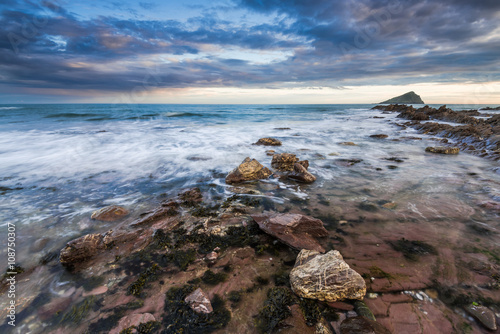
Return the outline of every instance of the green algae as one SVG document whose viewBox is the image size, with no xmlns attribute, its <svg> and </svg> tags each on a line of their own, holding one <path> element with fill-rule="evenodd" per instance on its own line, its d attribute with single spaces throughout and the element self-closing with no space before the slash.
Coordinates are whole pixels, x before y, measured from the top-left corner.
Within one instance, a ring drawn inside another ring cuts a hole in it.
<svg viewBox="0 0 500 334">
<path fill-rule="evenodd" d="M 121 331 L 119 334 L 130 334 L 134 333 L 141 334 L 146 334 L 157 333 L 161 326 L 161 322 L 155 321 L 150 321 L 146 323 L 142 323 L 137 326 L 132 326 Z"/>
<path fill-rule="evenodd" d="M 321 316 L 321 310 L 317 301 L 312 299 L 300 298 L 299 301 L 299 305 L 308 326 L 313 326 L 320 320 Z"/>
<path fill-rule="evenodd" d="M 194 249 L 189 249 L 185 250 L 177 250 L 173 251 L 166 255 L 166 259 L 171 262 L 175 264 L 180 270 L 185 271 L 187 270 L 188 266 L 196 260 L 196 250 Z"/>
</svg>

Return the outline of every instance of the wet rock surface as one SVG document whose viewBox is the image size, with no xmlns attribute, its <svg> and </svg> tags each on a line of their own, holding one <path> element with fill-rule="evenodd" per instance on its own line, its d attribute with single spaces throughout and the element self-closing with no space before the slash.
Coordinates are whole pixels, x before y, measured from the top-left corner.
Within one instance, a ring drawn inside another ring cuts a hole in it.
<svg viewBox="0 0 500 334">
<path fill-rule="evenodd" d="M 475 318 L 483 325 L 488 329 L 492 331 L 496 331 L 497 329 L 496 318 L 494 312 L 484 306 L 471 304 L 465 307 L 465 310 Z"/>
<path fill-rule="evenodd" d="M 128 210 L 120 206 L 113 205 L 111 206 L 105 207 L 96 211 L 92 212 L 91 219 L 103 221 L 107 221 L 109 222 L 118 220 L 125 216 L 129 214 Z"/>
<path fill-rule="evenodd" d="M 71 241 L 67 243 L 66 247 L 61 250 L 60 255 L 60 262 L 63 264 L 69 264 L 81 262 L 86 260 L 94 256 L 104 249 L 105 247 L 102 234 L 96 233 L 98 234 L 92 234 L 86 235 Z"/>
<path fill-rule="evenodd" d="M 293 172 L 288 175 L 288 179 L 289 178 L 302 183 L 312 183 L 316 181 L 316 177 L 308 171 L 306 167 L 304 167 L 304 165 L 300 163 L 295 163 L 293 167 Z"/>
<path fill-rule="evenodd" d="M 297 155 L 287 153 L 283 153 L 281 154 L 274 154 L 272 159 L 271 166 L 276 169 L 280 171 L 292 171 L 294 168 L 294 164 L 300 160 L 295 156 Z"/>
<path fill-rule="evenodd" d="M 264 138 L 260 138 L 255 144 L 255 145 L 270 146 L 281 146 L 282 144 L 282 142 L 277 139 L 268 137 Z"/>
<path fill-rule="evenodd" d="M 366 293 L 366 286 L 364 281 L 360 274 L 350 268 L 348 264 L 343 259 L 341 254 L 337 251 L 331 251 L 323 255 L 316 251 L 302 250 L 297 257 L 296 263 L 290 274 L 290 281 L 293 291 L 298 295 L 305 298 L 316 299 L 329 302 L 333 302 L 346 299 L 363 299 Z"/>
<path fill-rule="evenodd" d="M 460 150 L 458 147 L 449 147 L 439 146 L 437 147 L 428 147 L 424 150 L 427 152 L 433 153 L 442 154 L 452 155 L 459 154 Z"/>
<path fill-rule="evenodd" d="M 328 231 L 325 229 L 321 220 L 299 214 L 266 214 L 262 215 L 252 215 L 252 217 L 258 224 L 261 229 L 267 233 L 277 238 L 283 242 L 299 250 L 303 249 L 314 250 L 320 252 L 325 252 L 324 248 L 319 243 L 316 238 L 324 237 L 328 235 Z"/>
<path fill-rule="evenodd" d="M 247 157 L 239 166 L 228 174 L 225 180 L 228 184 L 240 183 L 245 181 L 249 181 L 268 178 L 272 173 L 267 167 L 265 167 L 256 160 Z"/>
<path fill-rule="evenodd" d="M 361 316 L 349 318 L 343 321 L 340 326 L 340 333 L 343 334 L 390 334 L 392 333 L 383 326 L 375 321 Z"/>
</svg>

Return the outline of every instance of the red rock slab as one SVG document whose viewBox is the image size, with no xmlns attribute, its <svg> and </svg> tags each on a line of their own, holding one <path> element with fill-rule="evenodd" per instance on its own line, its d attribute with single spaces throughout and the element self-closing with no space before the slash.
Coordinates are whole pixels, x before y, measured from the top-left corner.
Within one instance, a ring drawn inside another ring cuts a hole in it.
<svg viewBox="0 0 500 334">
<path fill-rule="evenodd" d="M 350 304 L 343 302 L 338 301 L 336 302 L 331 302 L 327 304 L 331 307 L 339 310 L 350 311 L 354 310 L 354 306 L 351 304 Z"/>
<path fill-rule="evenodd" d="M 388 316 L 388 309 L 390 305 L 390 303 L 384 301 L 380 298 L 371 299 L 369 298 L 365 298 L 364 301 L 376 318 L 380 316 L 384 317 Z"/>
<path fill-rule="evenodd" d="M 299 214 L 287 213 L 289 214 L 276 214 L 252 215 L 252 217 L 258 224 L 261 229 L 267 233 L 277 238 L 292 247 L 300 250 L 302 249 L 313 250 L 323 253 L 326 251 L 315 238 L 328 236 L 328 231 L 325 229 L 321 220 Z"/>
</svg>

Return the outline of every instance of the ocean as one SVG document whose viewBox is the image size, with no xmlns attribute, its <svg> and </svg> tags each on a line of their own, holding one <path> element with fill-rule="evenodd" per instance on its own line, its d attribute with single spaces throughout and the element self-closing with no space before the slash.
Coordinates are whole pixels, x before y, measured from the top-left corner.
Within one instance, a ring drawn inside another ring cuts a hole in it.
<svg viewBox="0 0 500 334">
<path fill-rule="evenodd" d="M 88 233 L 103 232 L 112 228 L 114 223 L 91 221 L 90 216 L 93 211 L 111 204 L 123 206 L 130 210 L 129 222 L 186 188 L 200 187 L 207 201 L 224 199 L 235 193 L 235 187 L 224 183 L 225 176 L 248 156 L 270 168 L 271 159 L 266 150 L 296 154 L 302 160 L 309 160 L 309 170 L 318 180 L 309 186 L 271 178 L 254 185 L 258 198 L 265 199 L 268 209 L 274 210 L 295 205 L 313 214 L 334 215 L 339 219 L 354 220 L 354 208 L 361 202 L 396 202 L 398 206 L 393 217 L 392 224 L 405 219 L 435 227 L 444 221 L 447 229 L 474 220 L 493 227 L 498 218 L 496 214 L 477 209 L 478 202 L 500 201 L 500 171 L 498 163 L 467 154 L 444 156 L 424 153 L 425 147 L 437 145 L 435 136 L 421 134 L 411 128 L 396 125 L 396 115 L 370 109 L 375 105 L 182 105 L 43 104 L 37 105 L 0 105 L 0 238 L 7 240 L 7 223 L 15 224 L 17 233 L 17 263 L 24 268 L 36 267 L 45 254 L 59 251 L 68 241 Z M 252 145 L 261 137 L 274 137 L 284 144 L 278 148 Z M 50 271 L 51 291 L 69 283 L 61 282 L 62 269 Z M 450 105 L 455 110 L 468 109 L 478 106 Z M 388 139 L 371 138 L 372 134 L 388 134 Z M 6 258 L 7 247 L 1 247 L 0 257 Z M 465 240 L 469 237 L 466 233 L 453 242 Z M 339 145 L 343 142 L 354 142 L 356 146 Z"/>
</svg>

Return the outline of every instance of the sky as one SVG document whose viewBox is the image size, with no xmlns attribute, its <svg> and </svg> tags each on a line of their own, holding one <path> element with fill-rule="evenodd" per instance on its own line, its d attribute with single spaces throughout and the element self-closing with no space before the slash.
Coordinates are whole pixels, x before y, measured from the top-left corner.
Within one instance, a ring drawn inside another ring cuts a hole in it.
<svg viewBox="0 0 500 334">
<path fill-rule="evenodd" d="M 500 0 L 263 0 L 161 1 L 155 0 L 133 1 L 63 0 L 55 1 L 21 0 L 0 0 L 0 103 L 376 103 L 413 90 L 427 103 L 500 104 Z"/>
</svg>

